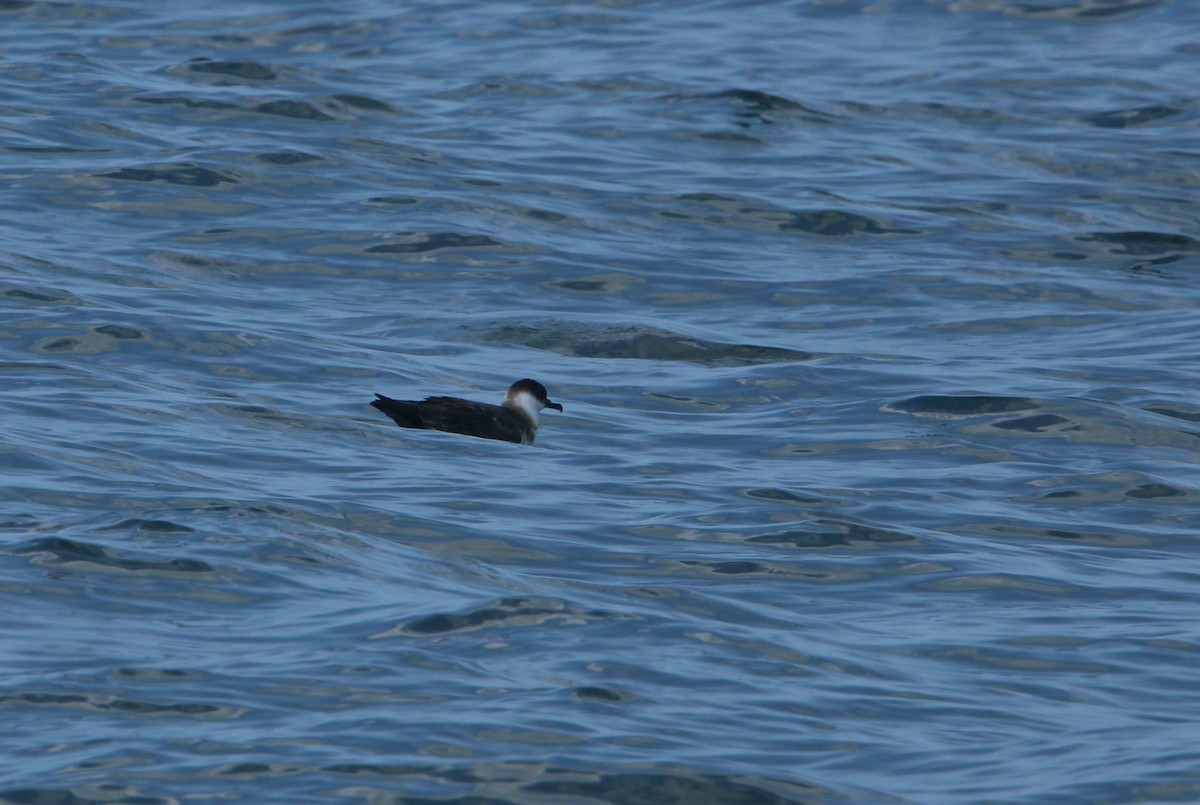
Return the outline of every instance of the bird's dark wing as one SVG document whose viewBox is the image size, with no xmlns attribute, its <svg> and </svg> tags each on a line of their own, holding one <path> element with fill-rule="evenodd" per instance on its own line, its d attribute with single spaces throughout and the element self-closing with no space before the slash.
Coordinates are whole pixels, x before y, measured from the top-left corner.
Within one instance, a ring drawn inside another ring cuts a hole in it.
<svg viewBox="0 0 1200 805">
<path fill-rule="evenodd" d="M 522 432 L 510 413 L 497 406 L 449 397 L 429 397 L 418 406 L 423 427 L 478 437 L 496 439 L 518 443 L 522 442 Z"/>
<path fill-rule="evenodd" d="M 387 415 L 400 427 L 436 430 L 521 443 L 523 434 L 515 415 L 496 406 L 450 397 L 430 397 L 420 401 L 397 400 L 377 394 L 377 399 L 371 405 Z"/>
</svg>

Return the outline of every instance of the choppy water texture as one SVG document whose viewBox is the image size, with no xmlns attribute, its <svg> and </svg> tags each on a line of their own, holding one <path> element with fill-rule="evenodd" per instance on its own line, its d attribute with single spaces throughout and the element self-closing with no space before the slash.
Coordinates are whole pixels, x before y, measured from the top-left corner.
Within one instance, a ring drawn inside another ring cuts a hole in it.
<svg viewBox="0 0 1200 805">
<path fill-rule="evenodd" d="M 348 803 L 1162 803 L 1200 800 L 1200 471 L 1200 227 L 1200 4 L 1178 0 L 826 0 L 822 2 L 166 3 L 0 2 L 3 443 L 0 801 L 19 803 L 343 802 Z M 375 393 L 493 400 L 519 376 L 539 378 L 566 410 L 546 417 L 536 447 L 401 430 L 366 405 Z"/>
</svg>

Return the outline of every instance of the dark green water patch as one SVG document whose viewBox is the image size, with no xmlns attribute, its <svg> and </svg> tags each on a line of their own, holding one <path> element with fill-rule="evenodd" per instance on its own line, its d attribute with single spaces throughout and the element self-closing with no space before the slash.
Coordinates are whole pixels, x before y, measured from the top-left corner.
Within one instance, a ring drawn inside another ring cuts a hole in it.
<svg viewBox="0 0 1200 805">
<path fill-rule="evenodd" d="M 417 636 L 431 636 L 465 632 L 485 628 L 510 628 L 544 623 L 553 620 L 566 620 L 576 622 L 606 618 L 609 614 L 596 610 L 576 610 L 568 607 L 560 601 L 541 599 L 512 597 L 503 599 L 493 605 L 459 613 L 442 613 L 432 614 L 409 622 L 400 629 L 401 633 Z"/>
<path fill-rule="evenodd" d="M 681 196 L 659 199 L 666 203 L 676 202 L 674 207 L 658 212 L 659 217 L 709 226 L 726 226 L 761 232 L 798 233 L 825 237 L 921 235 L 921 230 L 894 226 L 881 219 L 855 212 L 833 208 L 794 210 L 765 206 L 761 203 L 713 194 L 689 194 Z"/>
<path fill-rule="evenodd" d="M 587 701 L 613 703 L 626 700 L 628 697 L 620 693 L 609 688 L 594 686 L 581 686 L 572 690 L 572 695 L 576 698 Z"/>
<path fill-rule="evenodd" d="M 124 181 L 151 183 L 156 182 L 195 187 L 214 187 L 223 184 L 237 184 L 238 180 L 228 173 L 188 164 L 182 164 L 151 168 L 124 168 L 99 174 L 100 177 Z"/>
<path fill-rule="evenodd" d="M 128 519 L 111 526 L 97 529 L 98 532 L 121 531 L 134 531 L 147 534 L 169 534 L 194 533 L 194 528 L 164 520 Z"/>
<path fill-rule="evenodd" d="M 1186 410 L 1171 406 L 1163 405 L 1156 405 L 1154 406 L 1147 406 L 1142 409 L 1148 412 L 1161 415 L 1189 422 L 1200 423 L 1200 411 Z"/>
<path fill-rule="evenodd" d="M 1200 240 L 1182 234 L 1147 231 L 1121 231 L 1119 232 L 1094 232 L 1075 238 L 1080 242 L 1100 244 L 1116 254 L 1147 256 L 1200 251 Z"/>
<path fill-rule="evenodd" d="M 748 542 L 764 544 L 789 545 L 800 548 L 820 548 L 868 543 L 884 544 L 905 542 L 909 543 L 916 542 L 916 538 L 902 533 L 863 524 L 826 519 L 816 521 L 804 528 L 794 528 L 766 533 L 749 538 Z"/>
<path fill-rule="evenodd" d="M 72 305 L 80 304 L 80 300 L 68 291 L 54 288 L 34 287 L 7 287 L 0 291 L 0 295 L 12 299 L 33 302 L 43 302 L 55 304 Z"/>
<path fill-rule="evenodd" d="M 1138 499 L 1150 499 L 1176 497 L 1186 495 L 1184 491 L 1172 486 L 1160 483 L 1151 483 L 1138 486 L 1125 492 L 1126 497 Z"/>
<path fill-rule="evenodd" d="M 1005 11 L 1008 15 L 1040 19 L 1046 18 L 1061 19 L 1109 19 L 1157 8 L 1162 5 L 1161 0 L 1146 0 L 1142 2 L 1135 0 L 1075 0 L 1062 3 L 1057 2 L 1045 3 L 1015 3 Z"/>
<path fill-rule="evenodd" d="M 144 337 L 142 332 L 138 329 L 119 325 L 113 325 L 102 325 L 94 328 L 95 332 L 122 340 L 139 339 Z"/>
<path fill-rule="evenodd" d="M 744 495 L 752 498 L 776 501 L 795 504 L 812 504 L 824 502 L 820 498 L 804 496 L 786 490 L 774 488 L 754 488 L 743 490 Z"/>
<path fill-rule="evenodd" d="M 298 151 L 278 151 L 274 152 L 268 152 L 257 155 L 256 158 L 260 161 L 276 165 L 287 165 L 302 164 L 312 162 L 324 161 L 322 157 Z"/>
<path fill-rule="evenodd" d="M 178 703 L 160 703 L 120 698 L 99 694 L 25 692 L 0 696 L 0 708 L 8 706 L 45 707 L 87 710 L 95 712 L 117 712 L 140 715 L 181 716 L 208 718 L 231 718 L 239 714 L 241 710 L 224 706 L 194 702 Z M 47 802 L 58 802 L 61 800 L 43 800 Z"/>
<path fill-rule="evenodd" d="M 546 779 L 524 786 L 524 790 L 541 795 L 549 795 L 557 801 L 616 803 L 624 805 L 696 805 L 703 803 L 730 805 L 801 805 L 805 803 L 826 802 L 829 791 L 793 781 L 785 787 L 756 785 L 753 777 L 712 774 L 675 774 L 642 772 L 638 773 L 611 773 L 557 780 Z"/>
<path fill-rule="evenodd" d="M 418 254 L 445 249 L 488 248 L 503 247 L 503 243 L 487 236 L 466 234 L 453 232 L 429 232 L 425 233 L 408 233 L 395 241 L 368 247 L 364 251 L 369 254 Z"/>
<path fill-rule="evenodd" d="M 1116 110 L 1086 115 L 1079 119 L 1084 123 L 1101 128 L 1111 128 L 1120 129 L 1145 125 L 1176 116 L 1180 114 L 1182 110 L 1179 105 L 1169 104 L 1155 104 L 1136 108 Z"/>
<path fill-rule="evenodd" d="M 277 78 L 278 74 L 276 70 L 266 65 L 251 61 L 219 60 L 212 60 L 205 58 L 196 58 L 183 65 L 183 70 L 187 72 L 216 75 L 239 79 L 255 81 L 268 81 Z"/>
<path fill-rule="evenodd" d="M 253 111 L 264 114 L 301 120 L 314 121 L 331 121 L 335 118 L 321 111 L 315 106 L 307 102 L 290 100 L 275 100 L 257 104 L 253 107 Z"/>
<path fill-rule="evenodd" d="M 338 94 L 331 96 L 331 99 L 350 107 L 365 111 L 373 111 L 386 112 L 395 111 L 394 107 L 385 102 L 366 96 L 355 94 Z"/>
<path fill-rule="evenodd" d="M 130 571 L 204 573 L 214 572 L 214 568 L 206 562 L 189 559 L 175 559 L 159 560 L 137 559 L 120 555 L 110 548 L 86 542 L 64 538 L 41 538 L 26 542 L 17 547 L 14 553 L 20 555 L 37 554 L 42 563 L 60 565 L 88 565 Z"/>
<path fill-rule="evenodd" d="M 983 395 L 920 395 L 886 405 L 883 410 L 925 415 L 968 417 L 1007 413 L 1038 408 L 1037 403 L 1027 398 Z"/>
<path fill-rule="evenodd" d="M 632 359 L 688 362 L 709 365 L 752 365 L 808 361 L 814 357 L 813 353 L 789 349 L 751 344 L 732 344 L 710 341 L 641 325 L 609 326 L 552 322 L 537 326 L 505 326 L 487 333 L 484 339 L 496 343 L 511 343 L 549 351 L 569 356 L 608 359 Z"/>
<path fill-rule="evenodd" d="M 149 95 L 133 99 L 138 103 L 158 105 L 176 105 L 191 109 L 197 109 L 221 111 L 226 111 L 240 109 L 238 105 L 232 103 L 207 99 L 199 99 L 181 96 L 155 95 Z"/>
<path fill-rule="evenodd" d="M 1068 419 L 1054 414 L 1042 414 L 1000 421 L 992 423 L 992 427 L 1004 430 L 1017 431 L 1032 433 L 1042 433 L 1052 428 L 1058 430 L 1077 430 L 1081 427 Z"/>
</svg>

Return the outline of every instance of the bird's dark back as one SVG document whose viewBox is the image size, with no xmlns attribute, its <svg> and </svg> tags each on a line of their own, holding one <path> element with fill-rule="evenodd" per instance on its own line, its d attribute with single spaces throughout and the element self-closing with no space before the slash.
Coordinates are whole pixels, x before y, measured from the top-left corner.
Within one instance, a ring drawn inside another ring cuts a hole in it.
<svg viewBox="0 0 1200 805">
<path fill-rule="evenodd" d="M 378 394 L 378 399 L 370 404 L 387 415 L 400 427 L 437 430 L 484 438 L 490 438 L 518 443 L 522 442 L 523 431 L 514 413 L 496 406 L 450 397 L 430 397 L 419 402 L 395 400 Z"/>
</svg>

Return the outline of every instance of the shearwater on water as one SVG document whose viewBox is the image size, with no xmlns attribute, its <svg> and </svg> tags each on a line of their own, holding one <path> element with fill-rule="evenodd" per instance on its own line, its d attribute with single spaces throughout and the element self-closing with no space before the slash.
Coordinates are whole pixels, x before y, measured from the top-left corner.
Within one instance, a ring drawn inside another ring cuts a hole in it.
<svg viewBox="0 0 1200 805">
<path fill-rule="evenodd" d="M 497 405 L 444 396 L 428 397 L 421 401 L 397 400 L 378 393 L 371 405 L 388 416 L 400 427 L 435 430 L 531 445 L 536 437 L 540 412 L 545 408 L 563 411 L 562 406 L 549 400 L 546 388 L 540 382 L 530 379 L 521 379 L 512 384 L 501 404 Z"/>
</svg>

